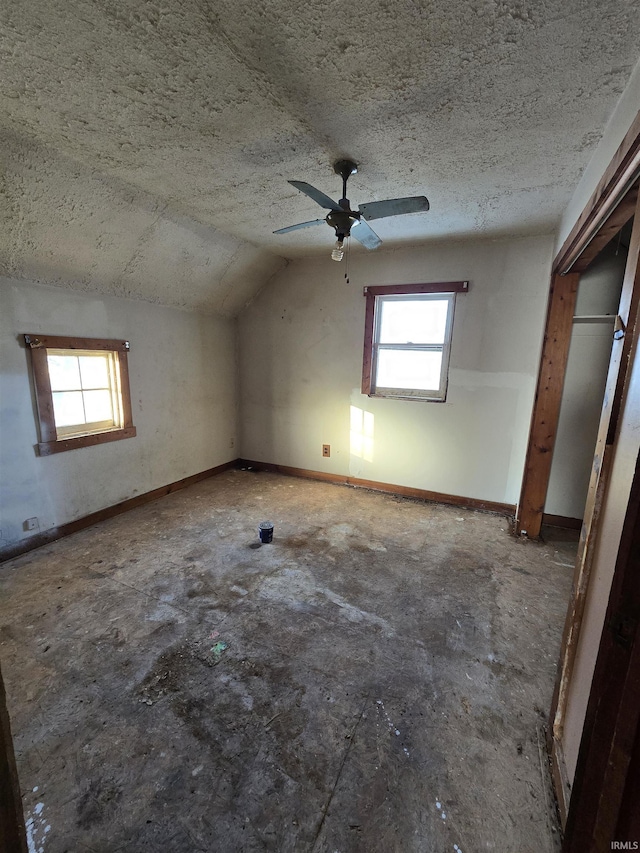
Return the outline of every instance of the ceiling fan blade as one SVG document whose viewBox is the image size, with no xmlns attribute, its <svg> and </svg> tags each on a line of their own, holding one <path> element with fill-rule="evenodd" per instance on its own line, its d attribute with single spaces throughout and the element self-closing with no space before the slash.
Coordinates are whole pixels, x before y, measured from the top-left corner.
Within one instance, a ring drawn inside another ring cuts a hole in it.
<svg viewBox="0 0 640 853">
<path fill-rule="evenodd" d="M 317 202 L 320 206 L 330 210 L 341 211 L 342 209 L 338 204 L 325 194 L 308 183 L 299 181 L 287 181 L 293 186 Z"/>
<path fill-rule="evenodd" d="M 427 198 L 422 195 L 417 197 L 411 197 L 395 199 L 391 199 L 359 205 L 359 210 L 366 221 L 380 218 L 412 213 L 428 211 L 430 206 Z"/>
<path fill-rule="evenodd" d="M 351 236 L 357 240 L 368 249 L 376 249 L 382 242 L 378 236 L 364 220 L 360 219 L 358 223 L 353 223 L 351 227 Z"/>
<path fill-rule="evenodd" d="M 286 233 L 308 227 L 316 225 L 325 223 L 325 219 L 319 219 L 310 221 L 290 226 L 277 230 L 271 233 L 277 234 L 281 234 Z"/>
</svg>

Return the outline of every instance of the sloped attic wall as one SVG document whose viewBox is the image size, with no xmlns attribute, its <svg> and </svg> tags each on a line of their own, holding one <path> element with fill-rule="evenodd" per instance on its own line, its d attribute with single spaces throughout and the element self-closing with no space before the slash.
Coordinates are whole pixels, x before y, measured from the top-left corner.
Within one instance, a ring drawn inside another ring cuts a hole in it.
<svg viewBox="0 0 640 853">
<path fill-rule="evenodd" d="M 0 549 L 111 505 L 236 458 L 236 399 L 237 349 L 235 313 L 283 261 L 247 243 L 182 217 L 139 191 L 10 136 L 5 142 L 0 217 L 0 344 Z M 129 359 L 135 438 L 39 458 L 35 447 L 38 437 L 27 355 L 21 337 L 24 333 L 128 339 L 132 344 Z M 38 518 L 38 527 L 31 533 L 24 529 L 26 518 Z"/>
<path fill-rule="evenodd" d="M 240 316 L 241 455 L 246 458 L 467 497 L 514 504 L 518 500 L 543 331 L 553 245 L 552 235 L 499 241 L 446 242 L 418 248 L 353 255 L 351 263 L 351 284 L 345 284 L 343 267 L 326 258 L 294 262 L 269 285 Z M 360 394 L 365 308 L 364 285 L 462 280 L 470 279 L 470 291 L 457 295 L 447 401 L 442 403 L 371 398 Z M 373 414 L 373 456 L 364 459 L 350 433 L 352 408 Z M 331 458 L 322 458 L 322 443 L 331 444 Z"/>
<path fill-rule="evenodd" d="M 86 294 L 16 280 L 0 279 L 0 413 L 0 549 L 128 499 L 236 458 L 236 338 L 235 321 L 153 305 L 140 301 Z M 128 339 L 130 343 L 129 366 L 133 416 L 138 436 L 125 440 L 39 457 L 35 446 L 39 440 L 29 374 L 28 353 L 20 337 L 24 333 Z M 37 517 L 38 527 L 30 533 L 24 529 L 25 519 Z"/>
<path fill-rule="evenodd" d="M 181 214 L 179 205 L 165 203 L 125 182 L 62 157 L 44 147 L 9 134 L 0 135 L 4 161 L 0 191 L 0 275 L 78 290 L 139 299 L 154 303 L 233 318 L 270 276 L 285 265 L 285 260 L 247 242 Z"/>
</svg>

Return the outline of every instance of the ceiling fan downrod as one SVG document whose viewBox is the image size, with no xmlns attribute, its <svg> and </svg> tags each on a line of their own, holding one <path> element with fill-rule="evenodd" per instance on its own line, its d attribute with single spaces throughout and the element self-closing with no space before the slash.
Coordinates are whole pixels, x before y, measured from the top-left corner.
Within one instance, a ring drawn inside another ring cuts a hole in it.
<svg viewBox="0 0 640 853">
<path fill-rule="evenodd" d="M 334 165 L 334 169 L 335 173 L 341 176 L 343 184 L 342 197 L 338 202 L 343 209 L 350 210 L 350 203 L 347 197 L 347 182 L 349 177 L 353 174 L 357 173 L 357 164 L 350 160 L 338 160 Z"/>
</svg>

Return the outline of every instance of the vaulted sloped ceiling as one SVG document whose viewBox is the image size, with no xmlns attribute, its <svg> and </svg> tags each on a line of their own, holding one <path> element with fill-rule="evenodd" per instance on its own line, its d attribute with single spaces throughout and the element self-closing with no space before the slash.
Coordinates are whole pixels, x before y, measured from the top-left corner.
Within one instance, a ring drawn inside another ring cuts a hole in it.
<svg viewBox="0 0 640 853">
<path fill-rule="evenodd" d="M 353 203 L 426 193 L 432 211 L 374 223 L 386 247 L 419 243 L 437 238 L 548 232 L 553 230 L 639 57 L 640 4 L 639 0 L 354 0 L 350 3 L 306 0 L 16 0 L 5 8 L 0 43 L 3 65 L 0 89 L 4 161 L 0 263 L 6 275 L 233 315 L 289 258 L 329 251 L 333 233 L 324 225 L 278 237 L 270 233 L 276 228 L 323 216 L 322 210 L 287 183 L 287 178 L 308 181 L 337 199 L 341 185 L 330 165 L 341 156 L 355 159 L 361 168 L 349 185 Z"/>
</svg>

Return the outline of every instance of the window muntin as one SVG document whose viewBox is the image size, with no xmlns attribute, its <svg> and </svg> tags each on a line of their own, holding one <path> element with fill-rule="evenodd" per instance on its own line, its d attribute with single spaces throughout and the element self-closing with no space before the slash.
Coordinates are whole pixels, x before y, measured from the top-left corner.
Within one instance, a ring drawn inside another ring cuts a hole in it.
<svg viewBox="0 0 640 853">
<path fill-rule="evenodd" d="M 372 346 L 372 394 L 377 396 L 411 398 L 427 400 L 444 400 L 446 396 L 448 366 L 455 297 L 455 293 L 376 295 L 374 334 Z"/>
<path fill-rule="evenodd" d="M 127 358 L 129 343 L 125 341 L 54 336 L 24 335 L 25 341 L 31 352 L 31 364 L 35 389 L 40 431 L 39 454 L 43 455 L 136 436 L 132 420 Z"/>
</svg>

